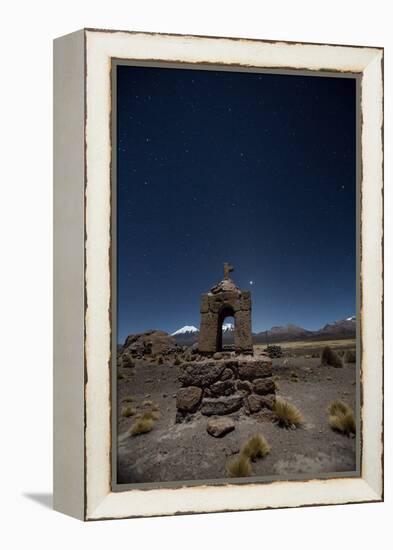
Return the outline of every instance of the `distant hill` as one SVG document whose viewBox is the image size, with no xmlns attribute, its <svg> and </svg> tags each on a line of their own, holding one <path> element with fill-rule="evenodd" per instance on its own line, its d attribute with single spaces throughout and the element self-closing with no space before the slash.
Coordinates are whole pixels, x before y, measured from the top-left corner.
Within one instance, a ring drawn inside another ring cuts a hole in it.
<svg viewBox="0 0 393 550">
<path fill-rule="evenodd" d="M 284 326 L 273 326 L 270 330 L 261 332 L 254 335 L 253 339 L 255 343 L 267 343 L 282 341 L 287 341 L 302 340 L 310 338 L 314 333 L 296 325 L 289 324 Z"/>
<path fill-rule="evenodd" d="M 348 338 L 355 337 L 356 333 L 356 317 L 349 317 L 347 319 L 335 322 L 331 324 L 327 324 L 322 328 L 314 334 L 322 339 L 328 338 L 331 339 L 335 339 Z"/>
</svg>

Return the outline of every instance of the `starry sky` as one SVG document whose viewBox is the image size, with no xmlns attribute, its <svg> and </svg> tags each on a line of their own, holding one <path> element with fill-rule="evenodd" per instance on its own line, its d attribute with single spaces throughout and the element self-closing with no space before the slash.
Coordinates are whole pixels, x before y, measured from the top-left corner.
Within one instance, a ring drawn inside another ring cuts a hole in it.
<svg viewBox="0 0 393 550">
<path fill-rule="evenodd" d="M 356 82 L 354 78 L 344 78 L 126 66 L 117 66 L 117 251 L 118 341 L 122 343 L 128 334 L 155 328 L 171 332 L 185 325 L 199 326 L 199 297 L 222 278 L 224 261 L 234 264 L 233 279 L 240 288 L 252 291 L 253 331 L 258 332 L 274 326 L 293 323 L 314 331 L 327 323 L 353 315 L 356 310 Z"/>
</svg>

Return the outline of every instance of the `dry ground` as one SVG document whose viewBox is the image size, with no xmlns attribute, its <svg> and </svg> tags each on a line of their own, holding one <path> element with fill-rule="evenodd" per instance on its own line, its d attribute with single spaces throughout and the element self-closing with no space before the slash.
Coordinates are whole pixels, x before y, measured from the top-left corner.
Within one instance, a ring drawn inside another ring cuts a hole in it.
<svg viewBox="0 0 393 550">
<path fill-rule="evenodd" d="M 141 361 L 133 368 L 121 369 L 118 384 L 118 483 L 178 481 L 225 478 L 227 465 L 237 454 L 249 437 L 257 433 L 263 434 L 271 446 L 271 451 L 268 456 L 253 463 L 253 476 L 277 476 L 281 479 L 287 479 L 296 474 L 305 474 L 312 477 L 322 473 L 350 472 L 355 469 L 355 454 L 356 440 L 332 431 L 327 422 L 327 407 L 332 400 L 341 399 L 354 408 L 356 391 L 356 367 L 354 363 L 345 364 L 341 369 L 321 365 L 319 358 L 310 356 L 320 350 L 328 342 L 297 342 L 282 344 L 286 356 L 273 360 L 273 369 L 278 385 L 278 394 L 297 406 L 303 414 L 305 421 L 303 427 L 295 430 L 286 430 L 269 421 L 264 421 L 238 414 L 230 415 L 236 422 L 235 430 L 221 439 L 212 438 L 206 431 L 207 417 L 200 416 L 190 423 L 175 424 L 176 394 L 178 387 L 178 368 L 174 365 L 160 365 Z M 126 405 L 133 406 L 139 413 L 145 400 L 151 400 L 158 405 L 161 415 L 151 432 L 132 437 L 126 433 L 134 421 L 133 417 L 124 418 L 120 414 L 120 409 Z M 353 340 L 330 342 L 337 350 L 354 349 L 355 345 Z M 132 401 L 127 403 L 123 400 L 130 397 Z"/>
</svg>

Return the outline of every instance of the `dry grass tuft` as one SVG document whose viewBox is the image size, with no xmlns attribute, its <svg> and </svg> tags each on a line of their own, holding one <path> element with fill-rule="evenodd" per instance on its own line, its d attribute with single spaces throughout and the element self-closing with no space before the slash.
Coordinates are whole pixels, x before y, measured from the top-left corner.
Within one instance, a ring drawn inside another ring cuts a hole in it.
<svg viewBox="0 0 393 550">
<path fill-rule="evenodd" d="M 273 410 L 276 416 L 277 421 L 280 426 L 288 428 L 295 428 L 301 425 L 304 421 L 303 417 L 301 413 L 296 406 L 281 398 L 277 397 L 274 405 Z"/>
<path fill-rule="evenodd" d="M 232 461 L 227 467 L 227 471 L 229 476 L 233 478 L 243 477 L 247 477 L 252 475 L 252 469 L 250 459 L 246 456 L 240 453 L 239 457 Z"/>
<path fill-rule="evenodd" d="M 141 419 L 146 419 L 157 420 L 160 418 L 160 414 L 158 411 L 150 410 L 145 412 L 141 415 Z"/>
<path fill-rule="evenodd" d="M 344 357 L 344 362 L 347 363 L 356 363 L 356 352 L 352 350 L 347 350 Z"/>
<path fill-rule="evenodd" d="M 179 366 L 182 362 L 179 356 L 176 356 L 175 360 L 174 361 L 174 365 L 178 366 L 178 364 Z"/>
<path fill-rule="evenodd" d="M 335 400 L 330 404 L 328 408 L 329 416 L 328 422 L 332 429 L 339 432 L 349 436 L 356 433 L 356 423 L 353 411 L 347 404 L 341 401 Z"/>
<path fill-rule="evenodd" d="M 339 400 L 336 400 L 329 404 L 328 410 L 329 414 L 333 416 L 338 415 L 344 415 L 348 413 L 351 410 L 349 406 L 344 402 Z"/>
<path fill-rule="evenodd" d="M 327 365 L 332 366 L 338 368 L 343 366 L 341 358 L 328 346 L 325 346 L 322 351 L 321 358 L 321 364 L 323 365 Z"/>
<path fill-rule="evenodd" d="M 329 416 L 329 424 L 333 430 L 338 431 L 348 436 L 356 433 L 356 424 L 353 412 L 352 411 L 344 415 L 334 416 Z"/>
<path fill-rule="evenodd" d="M 150 418 L 143 418 L 143 417 L 136 420 L 136 422 L 131 427 L 129 432 L 131 436 L 134 436 L 147 433 L 151 431 L 153 429 L 154 425 L 154 420 Z"/>
<path fill-rule="evenodd" d="M 135 415 L 136 411 L 133 407 L 129 406 L 123 406 L 121 410 L 121 416 L 125 417 L 129 417 Z"/>
<path fill-rule="evenodd" d="M 255 434 L 257 435 L 252 436 L 243 447 L 241 451 L 241 454 L 247 457 L 253 461 L 257 458 L 262 458 L 267 455 L 270 451 L 270 446 L 264 437 L 259 434 Z"/>
<path fill-rule="evenodd" d="M 144 400 L 142 403 L 142 407 L 152 407 L 154 403 L 153 402 L 152 400 Z"/>
</svg>

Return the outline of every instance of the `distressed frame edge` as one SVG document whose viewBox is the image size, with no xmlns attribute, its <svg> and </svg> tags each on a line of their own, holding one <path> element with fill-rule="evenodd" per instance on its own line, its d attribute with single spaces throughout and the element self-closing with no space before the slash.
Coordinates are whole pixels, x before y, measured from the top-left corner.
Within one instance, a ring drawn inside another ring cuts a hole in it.
<svg viewBox="0 0 393 550">
<path fill-rule="evenodd" d="M 167 513 L 146 513 L 119 515 L 108 515 L 107 503 L 111 507 L 111 497 L 117 493 L 111 493 L 110 487 L 104 498 L 100 501 L 98 505 L 92 508 L 88 507 L 86 511 L 86 515 L 85 519 L 93 520 L 94 519 L 105 519 L 117 517 L 143 517 L 151 515 L 170 515 L 178 513 L 203 513 L 206 509 L 206 505 L 204 510 L 186 510 L 170 511 Z M 383 498 L 383 468 L 381 462 L 381 467 L 371 481 L 366 471 L 363 478 L 359 478 L 355 480 L 351 480 L 353 486 L 354 482 L 359 484 L 368 494 L 366 502 L 370 502 L 381 501 Z M 377 60 L 381 68 L 383 61 L 383 50 L 380 48 L 373 48 L 365 47 L 368 51 L 372 50 L 373 54 L 371 61 L 364 66 L 362 70 L 362 81 L 363 83 L 367 67 L 371 66 L 373 62 Z M 327 503 L 325 499 L 317 502 L 302 504 L 298 504 L 298 506 L 320 505 L 327 504 L 338 504 L 343 502 L 336 501 Z M 265 505 L 261 505 L 256 507 L 246 508 L 247 509 L 280 508 L 288 506 L 283 505 L 279 505 L 271 506 L 267 504 Z M 382 70 L 377 76 L 377 86 L 381 85 L 381 101 L 383 97 L 383 91 Z M 364 132 L 366 133 L 373 129 L 373 125 L 371 122 L 371 127 L 362 126 L 362 148 L 364 144 Z M 383 159 L 383 148 L 382 133 L 381 135 L 381 139 L 378 145 L 380 145 L 379 150 Z M 382 266 L 380 262 L 377 266 L 377 271 L 383 276 Z M 380 185 L 381 191 L 383 191 L 383 175 L 381 172 Z M 350 500 L 347 502 L 365 502 L 360 498 L 356 498 L 352 501 Z M 381 451 L 380 455 L 383 462 L 383 442 L 381 439 Z M 207 510 L 213 512 L 225 511 L 223 508 Z M 381 124 L 383 124 L 383 109 L 381 109 L 380 114 Z M 276 482 L 274 483 L 287 484 L 299 483 L 299 482 Z M 314 481 L 307 482 L 302 482 L 306 487 L 306 485 L 310 486 L 310 483 L 318 483 Z M 127 493 L 136 493 L 140 492 L 136 488 L 135 490 L 127 491 Z M 383 398 L 382 390 L 383 384 L 383 376 L 382 378 L 382 386 L 380 389 L 380 397 Z M 254 486 L 253 484 L 243 486 L 248 490 Z M 101 33 L 101 31 L 86 31 L 88 34 L 95 33 Z M 283 42 L 275 43 L 268 41 L 268 43 L 276 46 Z M 384 341 L 383 340 L 381 338 L 380 345 L 380 352 Z M 383 300 L 383 289 L 382 287 L 380 298 Z M 321 484 L 325 484 L 335 480 L 329 480 Z M 230 510 L 240 510 L 240 508 L 230 508 Z M 138 35 L 146 35 L 146 33 L 135 33 Z M 351 47 L 344 46 L 341 48 L 350 49 Z M 380 430 L 380 432 L 383 432 L 383 423 Z M 320 45 L 312 45 L 319 49 Z M 189 490 L 190 488 L 185 489 L 180 489 L 180 491 Z M 298 46 L 301 46 L 301 43 L 294 43 Z M 265 42 L 263 40 L 259 41 L 257 40 L 254 42 Z M 228 491 L 228 486 L 223 488 Z M 194 37 L 186 37 L 192 40 Z M 164 489 L 158 489 L 159 493 Z M 289 506 L 297 506 L 293 504 L 289 504 Z M 175 35 L 165 35 L 166 37 L 171 36 Z M 195 487 L 190 490 L 195 491 Z M 237 40 L 229 38 L 228 40 Z M 203 488 L 203 486 L 199 486 L 198 488 Z M 332 46 L 336 48 L 340 46 Z M 383 214 L 382 210 L 379 214 Z M 346 481 L 345 477 L 342 481 Z M 209 487 L 210 491 L 213 488 Z M 113 31 L 115 34 L 117 31 Z M 170 58 L 168 61 L 172 61 Z M 296 69 L 298 67 L 292 67 Z M 362 101 L 364 99 L 362 95 Z M 382 328 L 381 324 L 379 328 Z M 234 487 L 231 484 L 230 487 Z M 210 37 L 205 38 L 210 39 Z M 174 490 L 179 491 L 179 489 Z"/>
<path fill-rule="evenodd" d="M 53 270 L 54 279 L 53 292 L 53 493 L 53 509 L 82 520 L 86 518 L 85 489 L 84 376 L 84 295 L 85 291 L 84 230 L 85 140 L 85 32 L 81 30 L 53 40 L 53 255 L 54 259 Z"/>
</svg>

